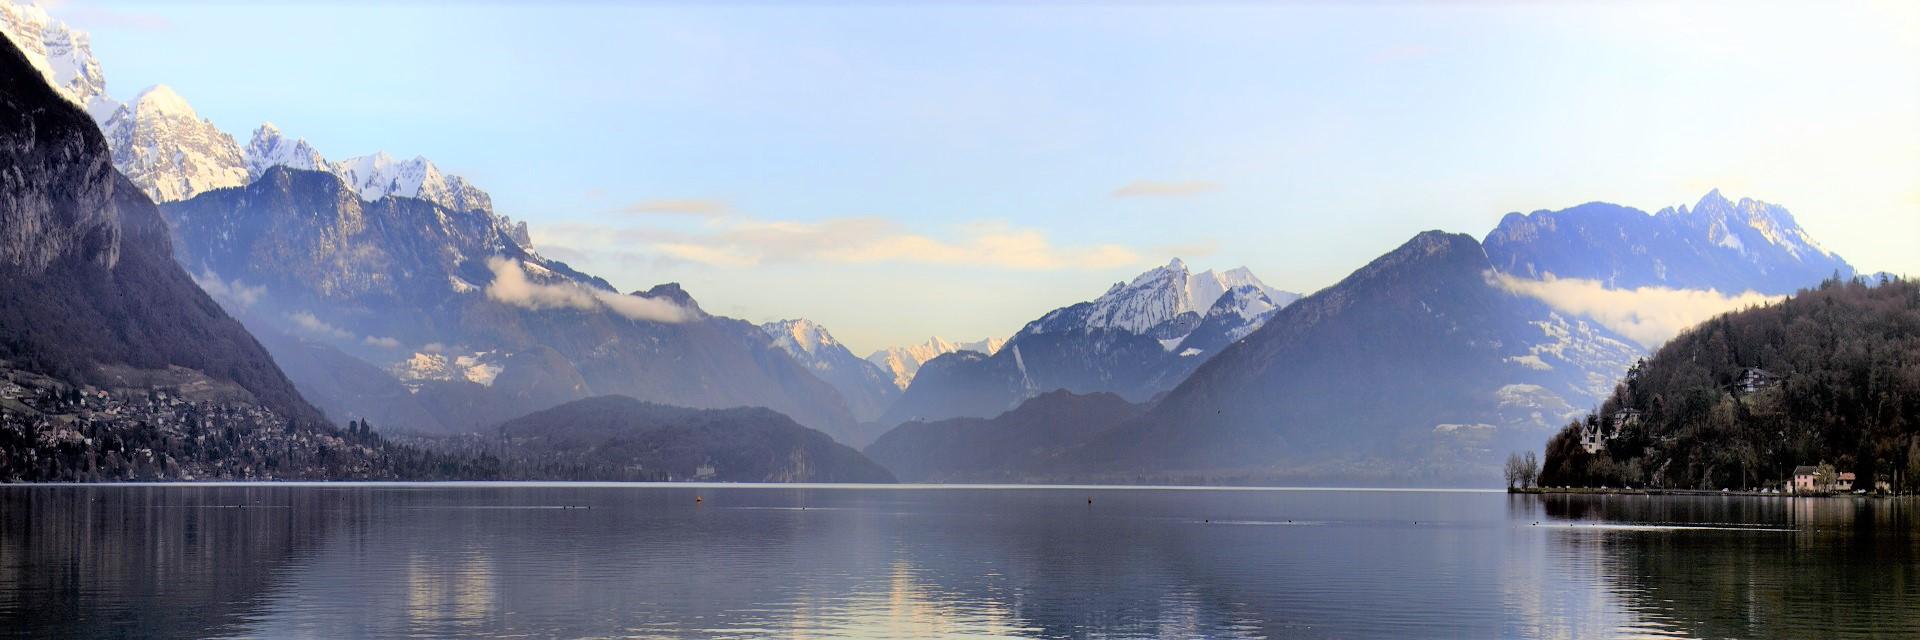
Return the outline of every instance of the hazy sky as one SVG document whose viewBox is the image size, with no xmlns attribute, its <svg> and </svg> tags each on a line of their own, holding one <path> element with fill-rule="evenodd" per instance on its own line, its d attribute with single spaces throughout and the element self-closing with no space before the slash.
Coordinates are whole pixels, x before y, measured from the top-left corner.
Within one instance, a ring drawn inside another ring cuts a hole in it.
<svg viewBox="0 0 1920 640">
<path fill-rule="evenodd" d="M 1503 214 L 1606 200 L 1650 210 L 1694 201 L 1710 188 L 1787 205 L 1814 237 L 1864 271 L 1920 272 L 1920 3 L 1830 6 L 1534 4 L 1359 5 L 992 4 L 901 7 L 873 1 L 800 7 L 783 3 L 518 5 L 73 2 L 52 5 L 53 15 L 89 32 L 115 98 L 166 82 L 241 142 L 265 119 L 336 158 L 373 152 L 421 155 L 491 191 L 499 211 L 529 221 L 540 250 L 631 289 L 677 279 L 710 310 L 757 321 L 802 315 L 822 322 L 859 353 L 925 338 L 1005 336 L 1050 308 L 1096 296 L 1110 284 L 1178 255 L 1197 268 L 1248 266 L 1273 286 L 1310 293 L 1427 228 L 1484 235 Z"/>
</svg>

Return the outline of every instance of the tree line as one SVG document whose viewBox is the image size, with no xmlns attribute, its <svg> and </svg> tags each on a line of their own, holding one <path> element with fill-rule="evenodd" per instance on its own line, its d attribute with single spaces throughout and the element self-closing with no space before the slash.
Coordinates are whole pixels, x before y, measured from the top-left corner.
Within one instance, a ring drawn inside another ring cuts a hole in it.
<svg viewBox="0 0 1920 640">
<path fill-rule="evenodd" d="M 1857 474 L 1857 488 L 1873 489 L 1877 480 L 1897 491 L 1913 491 L 1920 479 L 1920 286 L 1908 279 L 1883 278 L 1877 281 L 1835 278 L 1776 303 L 1724 314 L 1684 332 L 1631 369 L 1597 410 L 1567 425 L 1548 440 L 1538 482 L 1545 486 L 1599 486 L 1709 489 L 1779 487 L 1797 466 L 1825 464 Z M 1583 434 L 1596 434 L 1603 446 L 1591 453 L 1582 443 Z"/>
</svg>

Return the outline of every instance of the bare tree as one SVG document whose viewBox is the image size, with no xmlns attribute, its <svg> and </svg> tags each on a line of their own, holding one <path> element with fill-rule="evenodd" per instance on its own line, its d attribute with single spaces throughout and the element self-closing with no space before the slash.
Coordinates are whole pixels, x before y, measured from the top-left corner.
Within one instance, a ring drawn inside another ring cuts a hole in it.
<svg viewBox="0 0 1920 640">
<path fill-rule="evenodd" d="M 1523 483 L 1526 462 L 1519 453 L 1509 454 L 1504 469 L 1504 473 L 1508 490 L 1513 489 Z"/>
<path fill-rule="evenodd" d="M 1537 483 L 1539 472 L 1539 462 L 1535 452 L 1530 450 L 1525 452 L 1521 470 L 1521 476 L 1520 480 L 1523 487 L 1533 488 Z"/>
</svg>

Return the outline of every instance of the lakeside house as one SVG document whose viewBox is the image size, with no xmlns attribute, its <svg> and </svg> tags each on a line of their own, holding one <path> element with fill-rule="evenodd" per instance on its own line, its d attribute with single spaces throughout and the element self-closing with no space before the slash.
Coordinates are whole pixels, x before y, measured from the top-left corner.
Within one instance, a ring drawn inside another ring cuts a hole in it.
<svg viewBox="0 0 1920 640">
<path fill-rule="evenodd" d="M 1819 468 L 1816 466 L 1803 465 L 1793 468 L 1787 488 L 1787 493 L 1809 493 L 1815 490 Z"/>
<path fill-rule="evenodd" d="M 1851 492 L 1857 479 L 1855 472 L 1836 472 L 1832 481 L 1824 482 L 1820 480 L 1820 466 L 1802 465 L 1794 468 L 1786 487 L 1786 492 L 1791 494 L 1804 493 L 1818 493 Z"/>
</svg>

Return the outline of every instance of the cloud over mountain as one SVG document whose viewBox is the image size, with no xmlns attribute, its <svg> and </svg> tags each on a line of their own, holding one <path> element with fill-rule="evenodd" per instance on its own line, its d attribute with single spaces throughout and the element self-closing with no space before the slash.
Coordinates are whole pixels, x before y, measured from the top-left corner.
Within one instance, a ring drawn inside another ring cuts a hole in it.
<svg viewBox="0 0 1920 640">
<path fill-rule="evenodd" d="M 535 282 L 529 278 L 526 269 L 519 261 L 493 256 L 487 263 L 495 278 L 484 290 L 489 299 L 533 310 L 564 308 L 591 311 L 604 308 L 629 319 L 669 323 L 684 322 L 688 316 L 686 310 L 669 301 L 619 294 L 615 292 L 594 289 L 569 281 L 548 284 Z"/>
<path fill-rule="evenodd" d="M 1597 280 L 1547 277 L 1539 280 L 1520 278 L 1504 274 L 1489 274 L 1489 281 L 1504 290 L 1537 299 L 1562 312 L 1591 317 L 1603 326 L 1631 339 L 1649 349 L 1656 348 L 1688 328 L 1722 313 L 1780 301 L 1785 296 L 1771 296 L 1750 291 L 1731 295 L 1708 289 L 1679 289 L 1653 286 L 1614 289 Z"/>
</svg>

